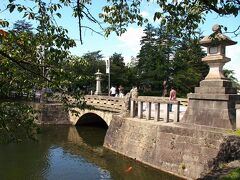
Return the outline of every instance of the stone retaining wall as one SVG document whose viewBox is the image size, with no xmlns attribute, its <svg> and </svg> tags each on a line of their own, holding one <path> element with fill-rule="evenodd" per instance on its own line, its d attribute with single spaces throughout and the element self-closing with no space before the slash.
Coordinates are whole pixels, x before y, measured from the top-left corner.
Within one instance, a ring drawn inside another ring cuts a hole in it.
<svg viewBox="0 0 240 180">
<path fill-rule="evenodd" d="M 124 118 L 120 116 L 114 116 L 109 127 L 105 138 L 104 145 L 105 147 L 124 155 L 154 167 L 174 174 L 192 179 L 202 178 L 215 169 L 222 163 L 236 159 L 240 159 L 240 137 L 232 136 L 225 134 L 221 129 L 204 130 L 203 126 L 196 126 L 188 127 L 182 124 L 177 125 L 172 123 L 167 124 L 163 124 L 155 122 L 143 121 L 132 118 Z"/>
<path fill-rule="evenodd" d="M 37 111 L 38 111 L 37 116 L 38 122 L 36 123 L 45 124 L 70 124 L 69 115 L 70 114 L 66 111 L 64 109 L 63 105 L 59 103 L 58 105 L 57 103 L 51 104 L 47 104 L 35 103 L 31 103 L 32 107 Z"/>
</svg>

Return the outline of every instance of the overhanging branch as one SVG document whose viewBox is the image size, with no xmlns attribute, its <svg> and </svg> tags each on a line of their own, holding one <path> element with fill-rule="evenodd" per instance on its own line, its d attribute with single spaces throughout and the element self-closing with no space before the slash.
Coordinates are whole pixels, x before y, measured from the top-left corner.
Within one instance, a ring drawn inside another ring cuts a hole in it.
<svg viewBox="0 0 240 180">
<path fill-rule="evenodd" d="M 51 80 L 50 80 L 42 75 L 42 74 L 37 73 L 30 69 L 25 67 L 23 64 L 25 63 L 26 65 L 26 62 L 22 63 L 24 62 L 19 61 L 14 58 L 10 56 L 6 53 L 4 51 L 0 50 L 0 55 L 1 55 L 6 58 L 8 59 L 23 69 L 31 73 L 32 74 L 33 74 L 44 79 L 49 82 L 51 82 Z"/>
</svg>

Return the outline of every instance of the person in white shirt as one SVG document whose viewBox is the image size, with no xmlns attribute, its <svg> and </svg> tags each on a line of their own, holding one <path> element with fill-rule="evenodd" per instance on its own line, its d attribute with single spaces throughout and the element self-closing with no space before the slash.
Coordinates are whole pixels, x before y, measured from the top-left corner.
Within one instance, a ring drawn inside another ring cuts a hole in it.
<svg viewBox="0 0 240 180">
<path fill-rule="evenodd" d="M 114 97 L 116 94 L 116 87 L 112 86 L 110 90 L 109 95 Z"/>
</svg>

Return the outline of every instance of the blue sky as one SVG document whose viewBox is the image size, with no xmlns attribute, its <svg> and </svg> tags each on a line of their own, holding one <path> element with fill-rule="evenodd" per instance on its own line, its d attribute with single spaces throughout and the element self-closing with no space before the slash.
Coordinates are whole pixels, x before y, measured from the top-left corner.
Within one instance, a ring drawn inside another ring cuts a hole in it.
<svg viewBox="0 0 240 180">
<path fill-rule="evenodd" d="M 83 29 L 83 45 L 80 45 L 80 41 L 76 41 L 78 46 L 70 50 L 72 53 L 80 56 L 87 52 L 101 50 L 105 58 L 107 58 L 115 52 L 122 54 L 124 58 L 126 63 L 130 61 L 131 56 L 135 57 L 138 53 L 140 49 L 140 40 L 143 35 L 143 27 L 138 27 L 135 25 L 130 25 L 126 33 L 124 33 L 120 38 L 113 33 L 107 38 L 99 35 L 91 31 L 92 30 Z M 204 24 L 200 25 L 201 30 L 202 30 L 204 35 L 208 35 L 212 32 L 211 29 L 214 24 L 220 24 L 228 27 L 230 31 L 234 30 L 238 27 L 240 20 L 240 16 L 236 17 L 226 17 L 222 18 L 214 14 L 209 14 L 206 16 L 206 20 Z M 235 37 L 230 34 L 226 34 L 233 40 L 239 43 L 236 45 L 227 47 L 226 55 L 232 60 L 223 67 L 225 68 L 234 70 L 235 74 L 240 82 L 240 36 Z M 62 12 L 62 18 L 58 20 L 59 25 L 63 26 L 69 30 L 69 36 L 74 39 L 79 40 L 79 34 L 77 20 L 73 18 L 70 9 L 65 9 Z M 156 11 L 156 7 L 150 3 L 142 5 L 142 14 L 147 18 L 153 17 L 154 12 Z M 94 0 L 89 9 L 95 17 L 98 17 L 98 13 L 101 11 L 102 3 L 106 1 Z M 10 15 L 8 14 L 1 14 L 0 18 L 6 18 L 11 22 L 15 22 L 20 16 L 15 13 Z M 98 29 L 98 26 L 84 20 L 83 25 L 89 26 L 94 29 Z M 1 10 L 7 2 L 6 0 L 2 0 L 6 2 L 0 5 Z"/>
<path fill-rule="evenodd" d="M 135 57 L 138 53 L 140 49 L 140 40 L 143 35 L 143 31 L 144 27 L 138 27 L 135 25 L 130 25 L 127 32 L 120 37 L 116 36 L 113 32 L 107 39 L 88 30 L 87 29 L 83 35 L 83 39 L 84 41 L 82 46 L 79 42 L 77 42 L 78 46 L 71 51 L 75 54 L 80 55 L 87 52 L 92 51 L 101 50 L 103 55 L 107 58 L 113 54 L 114 52 L 121 53 L 124 57 L 126 63 L 130 61 L 132 55 Z M 240 24 L 240 16 L 236 17 L 236 18 L 231 16 L 222 18 L 215 14 L 209 14 L 206 16 L 206 20 L 204 24 L 200 25 L 200 29 L 203 31 L 203 35 L 208 35 L 212 33 L 212 26 L 215 24 L 220 24 L 228 27 L 229 31 L 235 30 Z M 234 70 L 235 75 L 240 82 L 240 35 L 236 37 L 231 34 L 225 34 L 233 40 L 238 42 L 238 45 L 230 46 L 226 48 L 227 57 L 231 57 L 231 61 L 224 66 L 224 68 Z M 142 14 L 148 18 L 152 18 L 156 8 L 150 4 L 146 4 L 142 8 Z M 97 0 L 94 0 L 94 2 L 90 9 L 97 17 L 97 12 L 101 11 L 101 1 Z M 70 28 L 72 32 L 71 37 L 78 39 L 79 37 L 77 33 L 77 27 L 76 23 L 74 29 L 72 24 Z M 89 25 L 86 21 L 84 25 Z"/>
</svg>

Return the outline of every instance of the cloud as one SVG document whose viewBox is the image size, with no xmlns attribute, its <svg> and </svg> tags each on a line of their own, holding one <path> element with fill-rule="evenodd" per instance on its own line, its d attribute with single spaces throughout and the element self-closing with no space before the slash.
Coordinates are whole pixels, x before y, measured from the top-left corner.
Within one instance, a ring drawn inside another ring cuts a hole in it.
<svg viewBox="0 0 240 180">
<path fill-rule="evenodd" d="M 144 35 L 143 28 L 137 28 L 129 27 L 126 32 L 119 37 L 118 38 L 119 42 L 120 40 L 120 45 L 119 45 L 121 49 L 124 49 L 123 54 L 124 57 L 128 57 L 135 56 L 137 55 L 141 47 L 140 44 L 141 37 Z"/>
<path fill-rule="evenodd" d="M 226 56 L 232 59 L 231 60 L 231 61 L 225 64 L 224 68 L 232 70 L 234 70 L 235 74 L 235 76 L 240 82 L 240 45 L 235 45 L 233 46 L 228 46 L 226 49 Z"/>
<path fill-rule="evenodd" d="M 140 14 L 145 18 L 150 18 L 150 16 L 149 12 L 145 11 L 142 11 Z"/>
</svg>

